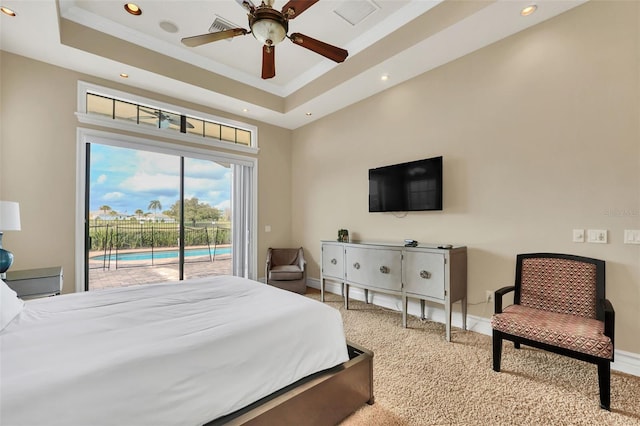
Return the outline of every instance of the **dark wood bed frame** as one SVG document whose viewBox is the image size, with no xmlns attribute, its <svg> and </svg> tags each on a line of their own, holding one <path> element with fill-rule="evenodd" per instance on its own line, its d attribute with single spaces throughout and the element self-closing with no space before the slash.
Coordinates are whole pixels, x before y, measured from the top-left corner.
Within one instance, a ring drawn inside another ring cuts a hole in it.
<svg viewBox="0 0 640 426">
<path fill-rule="evenodd" d="M 336 425 L 366 403 L 374 404 L 373 385 L 373 352 L 347 341 L 349 361 L 333 368 L 316 373 L 286 387 L 244 408 L 206 424 L 206 426 L 233 425 L 288 425 L 323 426 Z"/>
</svg>

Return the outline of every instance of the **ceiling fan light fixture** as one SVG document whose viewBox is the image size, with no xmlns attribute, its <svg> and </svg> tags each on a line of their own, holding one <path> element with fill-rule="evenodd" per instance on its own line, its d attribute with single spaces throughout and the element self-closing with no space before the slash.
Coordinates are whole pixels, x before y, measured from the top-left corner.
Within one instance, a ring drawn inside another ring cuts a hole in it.
<svg viewBox="0 0 640 426">
<path fill-rule="evenodd" d="M 254 22 L 251 27 L 252 33 L 257 40 L 266 45 L 276 45 L 285 39 L 287 30 L 281 23 L 270 19 L 261 19 Z"/>
</svg>

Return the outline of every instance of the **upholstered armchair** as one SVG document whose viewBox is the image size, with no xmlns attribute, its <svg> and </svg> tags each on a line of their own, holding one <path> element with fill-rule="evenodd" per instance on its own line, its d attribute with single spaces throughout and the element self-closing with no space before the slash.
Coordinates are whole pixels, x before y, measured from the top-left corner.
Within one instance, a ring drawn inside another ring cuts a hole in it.
<svg viewBox="0 0 640 426">
<path fill-rule="evenodd" d="M 517 255 L 515 285 L 502 288 L 495 292 L 495 313 L 492 318 L 493 338 L 493 370 L 500 372 L 503 338 L 513 342 L 516 349 L 523 344 L 589 362 L 597 365 L 601 407 L 610 411 L 610 364 L 614 359 L 614 325 L 615 315 L 612 305 L 605 297 L 605 262 L 601 260 L 564 254 L 542 253 Z M 514 303 L 503 309 L 502 297 L 513 291 Z"/>
<path fill-rule="evenodd" d="M 268 248 L 265 270 L 265 279 L 268 284 L 287 290 L 302 294 L 306 293 L 306 262 L 304 258 L 303 248 Z"/>
</svg>

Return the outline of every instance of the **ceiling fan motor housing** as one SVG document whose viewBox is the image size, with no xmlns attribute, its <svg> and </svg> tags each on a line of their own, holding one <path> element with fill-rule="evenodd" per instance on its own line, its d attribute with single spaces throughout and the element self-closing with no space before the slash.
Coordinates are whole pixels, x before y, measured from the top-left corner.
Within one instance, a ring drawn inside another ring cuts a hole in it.
<svg viewBox="0 0 640 426">
<path fill-rule="evenodd" d="M 283 41 L 287 34 L 288 30 L 288 22 L 280 12 L 269 7 L 260 7 L 255 10 L 253 15 L 249 14 L 249 23 L 253 36 L 259 41 L 265 45 L 270 46 L 275 45 Z"/>
</svg>

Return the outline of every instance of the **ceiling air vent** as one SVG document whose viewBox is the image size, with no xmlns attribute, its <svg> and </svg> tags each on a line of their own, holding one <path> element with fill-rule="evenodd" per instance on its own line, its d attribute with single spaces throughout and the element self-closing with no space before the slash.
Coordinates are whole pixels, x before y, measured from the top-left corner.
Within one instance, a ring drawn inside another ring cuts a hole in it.
<svg viewBox="0 0 640 426">
<path fill-rule="evenodd" d="M 229 30 L 230 29 L 239 28 L 240 26 L 233 23 L 221 17 L 216 15 L 215 19 L 211 25 L 208 31 L 211 33 L 216 32 Z M 226 40 L 228 41 L 232 41 L 232 37 Z"/>
<path fill-rule="evenodd" d="M 357 25 L 367 17 L 379 9 L 379 6 L 372 1 L 368 0 L 354 0 L 342 3 L 339 7 L 334 10 L 335 13 L 353 26 Z"/>
</svg>

